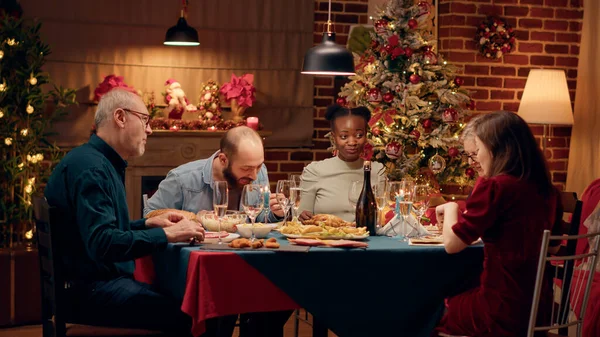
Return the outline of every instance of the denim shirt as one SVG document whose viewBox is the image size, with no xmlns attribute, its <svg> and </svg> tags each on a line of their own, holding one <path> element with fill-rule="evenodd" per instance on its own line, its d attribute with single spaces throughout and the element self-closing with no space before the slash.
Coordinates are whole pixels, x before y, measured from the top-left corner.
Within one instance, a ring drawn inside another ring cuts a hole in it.
<svg viewBox="0 0 600 337">
<path fill-rule="evenodd" d="M 144 216 L 153 210 L 170 208 L 184 210 L 196 213 L 203 210 L 213 210 L 213 181 L 212 166 L 214 158 L 220 152 L 216 152 L 210 158 L 195 161 L 184 164 L 170 171 L 165 179 L 160 183 L 157 191 L 148 201 L 147 205 L 144 209 Z M 257 176 L 257 179 L 251 183 L 262 186 L 269 186 L 268 176 L 266 166 L 263 164 Z M 266 222 L 276 222 L 282 220 L 269 211 L 269 215 Z M 266 212 L 264 209 L 257 217 L 256 222 L 265 222 L 265 216 Z M 241 203 L 238 209 L 243 210 Z"/>
</svg>

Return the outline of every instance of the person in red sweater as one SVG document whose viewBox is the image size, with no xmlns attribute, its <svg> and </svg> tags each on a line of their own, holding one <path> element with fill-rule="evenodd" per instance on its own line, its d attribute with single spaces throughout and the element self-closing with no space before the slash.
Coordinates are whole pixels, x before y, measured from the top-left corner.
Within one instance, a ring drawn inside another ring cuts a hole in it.
<svg viewBox="0 0 600 337">
<path fill-rule="evenodd" d="M 442 222 L 444 246 L 449 255 L 460 252 L 480 237 L 484 244 L 484 262 L 479 285 L 448 299 L 447 312 L 436 329 L 436 333 L 476 337 L 483 336 L 525 336 L 531 307 L 542 235 L 545 229 L 551 229 L 555 234 L 562 233 L 562 210 L 559 193 L 552 184 L 547 165 L 530 129 L 522 118 L 512 112 L 501 111 L 483 115 L 473 122 L 475 148 L 472 155 L 481 168 L 483 178 L 466 203 L 466 212 L 460 212 L 457 204 L 452 202 L 440 205 L 436 209 L 437 220 Z M 545 308 L 551 301 L 550 279 L 543 291 L 541 308 Z"/>
</svg>

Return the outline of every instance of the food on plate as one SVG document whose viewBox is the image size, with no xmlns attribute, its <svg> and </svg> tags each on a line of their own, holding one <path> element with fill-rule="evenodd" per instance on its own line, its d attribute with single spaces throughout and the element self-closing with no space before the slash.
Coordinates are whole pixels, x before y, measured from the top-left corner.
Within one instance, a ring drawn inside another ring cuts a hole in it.
<svg viewBox="0 0 600 337">
<path fill-rule="evenodd" d="M 268 239 L 267 238 L 266 242 L 277 242 L 277 239 L 276 239 L 272 237 Z"/>
<path fill-rule="evenodd" d="M 275 241 L 269 241 L 265 242 L 265 246 L 266 248 L 270 248 L 275 249 L 280 248 L 280 244 L 275 240 Z"/>
<path fill-rule="evenodd" d="M 309 246 L 323 246 L 327 244 L 322 240 L 316 239 L 315 239 L 287 239 L 291 242 L 298 245 Z"/>
<path fill-rule="evenodd" d="M 369 234 L 365 227 L 334 227 L 322 225 L 311 225 L 289 224 L 286 226 L 281 228 L 280 232 L 285 235 L 298 235 L 309 238 L 320 238 L 324 239 L 329 238 L 339 238 L 352 239 L 358 237 L 363 237 Z"/>
<path fill-rule="evenodd" d="M 316 225 L 334 227 L 354 227 L 357 225 L 354 223 L 348 222 L 334 215 L 328 214 L 315 214 L 311 219 L 303 221 L 304 225 Z"/>
<path fill-rule="evenodd" d="M 183 210 L 173 209 L 157 209 L 159 210 L 154 210 L 148 213 L 145 217 L 145 218 L 149 218 L 161 215 L 165 213 L 170 212 L 176 213 L 181 215 L 185 218 L 189 220 L 198 221 L 197 217 L 195 213 Z"/>
<path fill-rule="evenodd" d="M 242 239 L 236 239 L 230 242 L 229 245 L 230 247 L 235 248 L 242 248 L 251 247 L 251 241 L 245 238 L 240 238 Z"/>
<path fill-rule="evenodd" d="M 219 230 L 219 222 L 218 218 L 214 214 L 214 212 L 201 212 L 198 216 L 200 222 L 204 228 L 210 231 L 215 231 L 215 232 Z M 220 229 L 226 231 L 230 233 L 235 233 L 237 230 L 236 224 L 237 225 L 245 222 L 245 218 L 235 215 L 228 215 L 221 220 L 221 224 Z"/>
<path fill-rule="evenodd" d="M 313 225 L 307 225 L 309 226 L 305 226 L 301 229 L 301 233 L 304 234 L 320 232 L 324 231 L 323 230 L 323 228 L 319 226 Z"/>
<path fill-rule="evenodd" d="M 255 249 L 263 247 L 263 240 L 257 240 L 251 243 L 251 247 Z"/>
<path fill-rule="evenodd" d="M 342 248 L 364 248 L 368 247 L 368 243 L 354 241 L 348 240 L 331 240 L 309 239 L 287 239 L 292 243 L 297 245 L 308 246 L 324 246 Z"/>
<path fill-rule="evenodd" d="M 428 244 L 442 244 L 443 242 L 443 236 L 439 235 L 427 235 L 429 236 L 425 236 L 417 238 L 411 238 L 410 241 L 411 243 Z"/>
</svg>

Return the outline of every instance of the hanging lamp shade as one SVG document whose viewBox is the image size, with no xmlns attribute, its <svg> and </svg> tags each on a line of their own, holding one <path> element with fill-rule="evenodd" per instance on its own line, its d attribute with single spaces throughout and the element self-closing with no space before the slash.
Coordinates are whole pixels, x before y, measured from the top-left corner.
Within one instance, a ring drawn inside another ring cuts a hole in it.
<svg viewBox="0 0 600 337">
<path fill-rule="evenodd" d="M 196 46 L 200 45 L 197 30 L 187 24 L 182 11 L 182 15 L 178 20 L 176 25 L 168 29 L 167 33 L 165 38 L 164 45 L 175 46 Z"/>
<path fill-rule="evenodd" d="M 338 45 L 335 41 L 335 32 L 324 32 L 322 43 L 308 50 L 305 54 L 301 73 L 315 75 L 333 75 L 346 76 L 355 75 L 354 62 L 352 53 L 342 46 Z"/>
</svg>

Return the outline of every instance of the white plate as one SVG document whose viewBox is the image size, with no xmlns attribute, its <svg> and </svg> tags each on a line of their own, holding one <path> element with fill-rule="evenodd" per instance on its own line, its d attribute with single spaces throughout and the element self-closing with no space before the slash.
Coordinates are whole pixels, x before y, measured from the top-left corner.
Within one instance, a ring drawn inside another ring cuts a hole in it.
<svg viewBox="0 0 600 337">
<path fill-rule="evenodd" d="M 365 239 L 369 237 L 369 234 L 359 235 L 348 234 L 344 236 L 324 236 L 320 235 L 302 234 L 287 234 L 281 233 L 288 238 L 299 239 L 297 238 L 311 239 L 334 240 L 340 240 L 344 239 L 349 240 L 361 240 Z"/>
<path fill-rule="evenodd" d="M 226 237 L 221 238 L 222 242 L 227 243 L 228 243 L 240 237 L 240 235 L 236 233 L 228 233 L 230 234 Z M 211 238 L 210 239 L 206 239 L 201 243 L 218 243 L 218 238 Z"/>
</svg>

